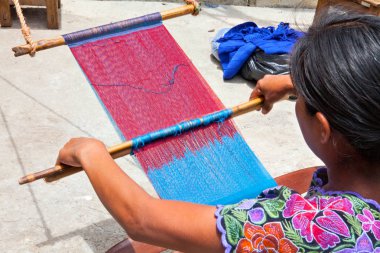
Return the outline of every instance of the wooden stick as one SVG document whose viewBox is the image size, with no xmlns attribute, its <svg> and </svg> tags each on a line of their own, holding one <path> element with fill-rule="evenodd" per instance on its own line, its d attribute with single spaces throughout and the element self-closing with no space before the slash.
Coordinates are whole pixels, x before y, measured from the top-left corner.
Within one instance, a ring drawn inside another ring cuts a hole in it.
<svg viewBox="0 0 380 253">
<path fill-rule="evenodd" d="M 19 179 L 19 183 L 20 185 L 28 183 L 44 178 L 46 182 L 52 182 L 64 177 L 74 174 L 83 170 L 83 169 L 79 167 L 75 167 L 64 165 L 55 165 L 55 166 L 45 170 L 31 174 L 25 176 Z M 108 151 L 114 159 L 130 154 L 132 150 L 132 141 L 128 141 L 111 147 L 108 150 Z"/>
<path fill-rule="evenodd" d="M 76 173 L 82 170 L 82 168 L 80 168 L 64 165 L 57 165 L 53 167 L 36 173 L 27 175 L 19 179 L 19 185 L 24 184 L 32 182 L 39 179 L 44 178 L 46 182 L 52 182 L 62 178 Z M 230 117 L 235 117 L 247 113 L 256 109 L 260 106 L 263 101 L 263 98 L 257 98 L 231 108 L 232 113 Z M 110 147 L 108 151 L 114 159 L 130 154 L 132 150 L 133 145 L 133 141 L 129 139 L 129 141 Z"/>
<path fill-rule="evenodd" d="M 164 11 L 160 13 L 163 21 L 164 20 L 165 20 L 173 18 L 184 15 L 193 13 L 195 9 L 194 5 L 190 4 L 182 6 L 170 10 Z M 39 51 L 55 47 L 61 46 L 66 44 L 64 39 L 62 36 L 58 36 L 60 37 L 48 39 L 44 39 L 36 41 L 37 46 L 35 51 Z M 32 51 L 32 49 L 31 45 L 27 44 L 23 45 L 20 45 L 12 48 L 13 52 L 16 57 L 28 54 Z"/>
</svg>

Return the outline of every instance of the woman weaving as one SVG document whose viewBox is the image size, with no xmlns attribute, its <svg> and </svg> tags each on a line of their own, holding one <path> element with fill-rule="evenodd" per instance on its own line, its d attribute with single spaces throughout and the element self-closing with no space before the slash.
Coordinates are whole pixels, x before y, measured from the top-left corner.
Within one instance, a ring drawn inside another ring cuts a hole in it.
<svg viewBox="0 0 380 253">
<path fill-rule="evenodd" d="M 150 196 L 121 170 L 108 153 L 103 143 L 93 139 L 84 138 L 72 139 L 60 151 L 57 162 L 82 167 L 86 172 L 95 190 L 103 204 L 133 239 L 186 252 L 280 252 L 380 252 L 380 125 L 380 17 L 337 12 L 326 15 L 313 25 L 305 36 L 296 43 L 291 60 L 291 76 L 298 98 L 296 104 L 296 115 L 305 140 L 311 149 L 326 165 L 315 173 L 308 193 L 305 197 L 284 186 L 266 190 L 256 199 L 245 200 L 235 205 L 217 207 L 156 199 Z M 277 92 L 262 92 L 267 98 Z M 276 91 L 280 93 L 293 89 L 284 88 Z M 270 109 L 270 98 L 264 108 Z"/>
</svg>

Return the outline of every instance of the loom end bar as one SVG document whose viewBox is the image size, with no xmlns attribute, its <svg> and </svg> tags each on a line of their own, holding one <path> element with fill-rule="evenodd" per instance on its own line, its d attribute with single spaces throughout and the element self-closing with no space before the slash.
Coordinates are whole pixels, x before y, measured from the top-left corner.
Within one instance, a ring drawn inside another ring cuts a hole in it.
<svg viewBox="0 0 380 253">
<path fill-rule="evenodd" d="M 39 51 L 55 47 L 63 45 L 65 45 L 65 41 L 63 37 L 62 36 L 58 36 L 60 37 L 49 39 L 44 39 L 36 41 L 36 51 Z M 28 44 L 24 44 L 26 45 L 20 45 L 12 48 L 13 53 L 14 51 L 14 56 L 16 57 L 28 54 L 32 51 L 32 46 Z"/>
<path fill-rule="evenodd" d="M 82 168 L 63 165 L 57 165 L 53 167 L 42 171 L 31 174 L 25 176 L 19 179 L 19 183 L 20 185 L 33 182 L 39 179 L 44 178 L 45 182 L 50 183 L 79 172 L 83 170 Z M 107 150 L 114 159 L 130 154 L 132 151 L 132 147 L 133 143 L 132 141 L 128 141 L 111 147 Z"/>
<path fill-rule="evenodd" d="M 195 6 L 191 4 L 189 4 L 177 8 L 166 11 L 164 11 L 160 13 L 163 21 L 164 20 L 165 20 L 188 14 L 190 14 L 194 13 L 195 10 Z"/>
<path fill-rule="evenodd" d="M 59 171 L 54 173 L 48 174 L 47 173 L 44 177 L 45 182 L 49 183 L 52 182 L 56 181 L 79 172 L 83 170 L 81 167 L 66 167 Z M 133 145 L 132 141 L 128 141 L 108 148 L 108 151 L 112 157 L 114 159 L 131 154 L 132 150 L 132 145 Z"/>
<path fill-rule="evenodd" d="M 249 112 L 257 109 L 261 106 L 264 100 L 263 97 L 257 97 L 247 102 L 231 108 L 232 112 L 232 117 L 235 117 Z"/>
<path fill-rule="evenodd" d="M 47 175 L 57 173 L 65 169 L 64 166 L 58 165 L 55 166 L 45 170 L 30 174 L 20 178 L 18 182 L 19 182 L 20 185 L 33 182 L 39 179 L 43 178 Z"/>
<path fill-rule="evenodd" d="M 48 183 L 56 181 L 60 179 L 74 174 L 79 172 L 83 170 L 81 167 L 68 167 L 63 170 L 59 172 L 52 174 L 48 176 L 44 177 L 45 182 Z"/>
</svg>

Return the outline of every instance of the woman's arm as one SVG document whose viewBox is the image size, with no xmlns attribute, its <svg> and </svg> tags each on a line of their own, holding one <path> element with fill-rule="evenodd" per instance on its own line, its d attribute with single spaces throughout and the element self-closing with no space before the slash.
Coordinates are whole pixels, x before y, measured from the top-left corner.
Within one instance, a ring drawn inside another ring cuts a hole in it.
<svg viewBox="0 0 380 253">
<path fill-rule="evenodd" d="M 216 220 L 214 216 L 215 207 L 176 201 L 170 201 L 157 199 L 150 196 L 128 176 L 123 172 L 108 153 L 104 144 L 99 141 L 88 138 L 77 138 L 69 141 L 60 151 L 57 162 L 75 166 L 82 166 L 90 180 L 98 196 L 104 205 L 112 215 L 123 227 L 131 238 L 140 241 L 172 249 L 188 252 L 223 252 L 223 248 L 220 241 L 220 237 L 217 231 L 216 224 Z"/>
<path fill-rule="evenodd" d="M 264 96 L 264 103 L 261 108 L 262 114 L 267 114 L 272 108 L 274 103 L 284 99 L 288 99 L 290 95 L 295 95 L 295 90 L 293 84 L 291 80 L 290 75 L 266 75 L 258 81 L 255 88 L 251 94 L 250 99 L 255 98 L 259 96 Z"/>
</svg>

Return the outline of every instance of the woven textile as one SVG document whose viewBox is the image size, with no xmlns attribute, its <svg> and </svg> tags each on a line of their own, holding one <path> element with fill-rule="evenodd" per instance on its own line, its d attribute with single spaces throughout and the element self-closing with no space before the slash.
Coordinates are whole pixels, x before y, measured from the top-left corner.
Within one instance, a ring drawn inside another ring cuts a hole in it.
<svg viewBox="0 0 380 253">
<path fill-rule="evenodd" d="M 153 22 L 149 20 L 143 27 L 140 23 L 124 31 L 117 30 L 115 34 L 108 32 L 101 38 L 98 33 L 94 38 L 85 37 L 82 42 L 77 40 L 73 42 L 67 41 L 71 50 L 122 138 L 129 139 L 206 114 L 223 109 L 222 104 L 160 21 Z M 227 120 L 161 140 L 134 150 L 135 155 L 161 198 L 174 199 L 207 204 L 224 204 L 236 202 L 244 198 L 254 197 L 262 190 L 276 184 L 249 148 L 235 128 L 232 122 Z M 66 34 L 65 39 L 70 37 Z"/>
</svg>

